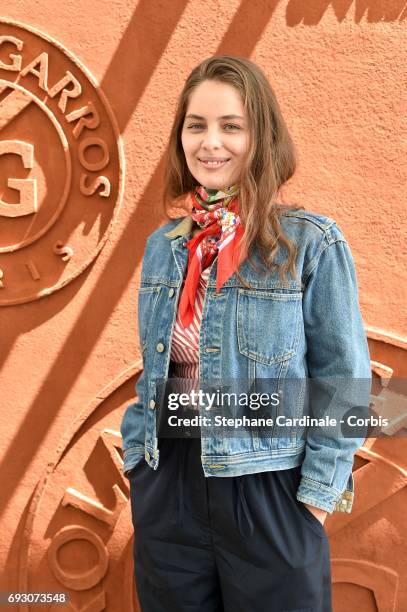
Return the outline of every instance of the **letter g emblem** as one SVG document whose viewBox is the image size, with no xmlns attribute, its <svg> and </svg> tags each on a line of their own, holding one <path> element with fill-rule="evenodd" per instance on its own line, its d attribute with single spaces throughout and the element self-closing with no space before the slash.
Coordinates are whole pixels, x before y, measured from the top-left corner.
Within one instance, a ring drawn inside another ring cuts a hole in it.
<svg viewBox="0 0 407 612">
<path fill-rule="evenodd" d="M 18 190 L 20 193 L 20 202 L 17 204 L 10 204 L 4 201 L 0 197 L 0 216 L 7 217 L 19 217 L 31 214 L 37 211 L 37 187 L 35 179 L 27 179 L 9 178 L 7 182 L 8 187 Z M 0 156 L 6 154 L 15 154 L 20 156 L 25 169 L 33 169 L 34 159 L 34 149 L 33 145 L 22 141 L 0 141 Z"/>
</svg>

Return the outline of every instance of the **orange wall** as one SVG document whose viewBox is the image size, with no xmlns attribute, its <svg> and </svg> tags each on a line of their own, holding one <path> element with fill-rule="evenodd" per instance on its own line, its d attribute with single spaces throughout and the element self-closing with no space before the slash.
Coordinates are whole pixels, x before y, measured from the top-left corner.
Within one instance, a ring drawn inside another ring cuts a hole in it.
<svg viewBox="0 0 407 612">
<path fill-rule="evenodd" d="M 160 195 L 162 160 L 179 91 L 190 69 L 210 54 L 227 53 L 249 57 L 263 67 L 275 90 L 300 155 L 299 170 L 283 195 L 313 211 L 335 217 L 350 243 L 357 266 L 362 312 L 369 337 L 372 359 L 394 370 L 394 376 L 405 376 L 406 321 L 405 170 L 402 133 L 405 128 L 405 31 L 407 14 L 401 2 L 368 1 L 347 3 L 247 0 L 170 0 L 67 2 L 0 0 L 0 14 L 42 32 L 45 38 L 0 21 L 0 35 L 25 36 L 21 70 L 43 50 L 48 56 L 48 94 L 33 74 L 19 77 L 21 99 L 29 105 L 15 119 L 6 115 L 4 81 L 14 81 L 19 71 L 0 70 L 0 140 L 30 142 L 38 156 L 34 169 L 38 201 L 49 212 L 64 195 L 63 181 L 68 175 L 67 149 L 71 157 L 71 177 L 67 183 L 66 202 L 54 224 L 27 247 L 20 243 L 35 232 L 39 209 L 17 219 L 2 214 L 0 219 L 2 287 L 0 294 L 2 330 L 0 355 L 2 435 L 1 439 L 2 589 L 69 590 L 77 607 L 99 598 L 99 609 L 132 610 L 131 524 L 127 484 L 121 477 L 119 426 L 124 409 L 133 399 L 135 375 L 141 370 L 136 325 L 137 289 L 145 237 L 161 223 L 156 210 Z M 407 543 L 400 505 L 406 501 L 406 450 L 403 439 L 397 445 L 377 443 L 360 455 L 359 505 L 350 517 L 330 517 L 332 551 L 337 561 L 336 612 L 348 609 L 346 601 L 360 601 L 359 611 L 391 610 L 379 601 L 392 601 L 399 612 L 407 608 L 407 589 L 396 582 L 403 577 L 399 559 Z M 27 178 L 30 174 L 13 156 L 0 155 L 0 198 L 17 205 L 17 194 L 7 186 L 7 177 Z M 60 94 L 51 90 L 69 70 L 81 82 L 82 94 L 59 109 Z M 73 135 L 76 119 L 68 114 L 91 102 L 97 110 L 100 126 Z M 83 173 L 88 184 L 103 175 L 111 187 L 109 195 L 87 194 L 80 182 Z M 11 44 L 0 46 L 0 61 L 9 62 L 8 55 L 17 51 Z M 385 492 L 377 487 L 377 473 L 390 482 Z M 92 136 L 99 138 L 96 148 L 80 143 Z M 372 541 L 378 539 L 382 547 L 373 555 Z M 31 94 L 39 97 L 46 109 L 32 100 Z M 359 571 L 354 559 L 368 563 Z M 352 563 L 347 567 L 340 560 L 350 557 Z M 355 534 L 363 534 L 355 546 Z M 96 570 L 86 579 L 88 568 Z"/>
</svg>

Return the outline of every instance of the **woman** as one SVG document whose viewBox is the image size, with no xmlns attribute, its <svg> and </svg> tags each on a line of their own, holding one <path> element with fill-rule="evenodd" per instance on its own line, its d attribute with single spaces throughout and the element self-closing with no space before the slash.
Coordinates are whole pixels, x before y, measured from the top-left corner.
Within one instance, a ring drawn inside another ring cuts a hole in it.
<svg viewBox="0 0 407 612">
<path fill-rule="evenodd" d="M 219 55 L 205 60 L 191 72 L 181 93 L 170 138 L 166 166 L 164 203 L 184 196 L 191 205 L 190 213 L 161 227 L 148 238 L 143 260 L 138 312 L 144 370 L 136 385 L 138 401 L 127 408 L 121 427 L 124 455 L 124 473 L 130 479 L 136 587 L 143 612 L 222 611 L 299 611 L 328 612 L 332 610 L 329 544 L 323 524 L 327 513 L 351 510 L 353 499 L 352 457 L 364 438 L 341 438 L 326 429 L 278 433 L 276 426 L 247 428 L 237 436 L 201 422 L 198 431 L 180 427 L 175 434 L 168 434 L 170 404 L 159 405 L 160 379 L 211 381 L 245 379 L 251 389 L 260 384 L 280 400 L 269 411 L 274 417 L 301 416 L 302 387 L 293 394 L 280 389 L 287 380 L 364 379 L 370 391 L 370 359 L 358 303 L 356 276 L 349 246 L 334 219 L 276 202 L 281 189 L 296 171 L 295 150 L 275 96 L 262 70 L 248 59 Z M 311 409 L 319 416 L 337 416 L 342 405 L 314 401 Z"/>
</svg>

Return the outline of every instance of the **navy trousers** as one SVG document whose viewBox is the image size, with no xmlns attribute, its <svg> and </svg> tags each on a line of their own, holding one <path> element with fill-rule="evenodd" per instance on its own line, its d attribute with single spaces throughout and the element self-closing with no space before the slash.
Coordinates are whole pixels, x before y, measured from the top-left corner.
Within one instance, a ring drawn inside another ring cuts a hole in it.
<svg viewBox="0 0 407 612">
<path fill-rule="evenodd" d="M 331 573 L 329 543 L 324 527 L 304 505 L 296 499 L 301 467 L 234 477 L 205 477 L 202 468 L 200 439 L 159 439 L 160 459 L 158 470 L 152 470 L 143 458 L 129 474 L 134 535 L 134 564 L 136 588 L 142 612 L 258 612 L 332 612 Z"/>
</svg>

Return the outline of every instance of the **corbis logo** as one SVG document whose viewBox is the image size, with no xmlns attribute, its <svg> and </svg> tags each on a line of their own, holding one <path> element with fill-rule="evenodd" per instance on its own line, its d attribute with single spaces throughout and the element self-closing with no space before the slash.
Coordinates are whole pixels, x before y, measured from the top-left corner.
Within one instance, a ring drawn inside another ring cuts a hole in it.
<svg viewBox="0 0 407 612">
<path fill-rule="evenodd" d="M 27 302 L 49 294 L 65 285 L 88 266 L 103 246 L 121 203 L 123 158 L 121 144 L 114 117 L 100 88 L 86 69 L 58 43 L 30 28 L 1 18 L 0 23 L 0 305 L 6 305 Z"/>
</svg>

